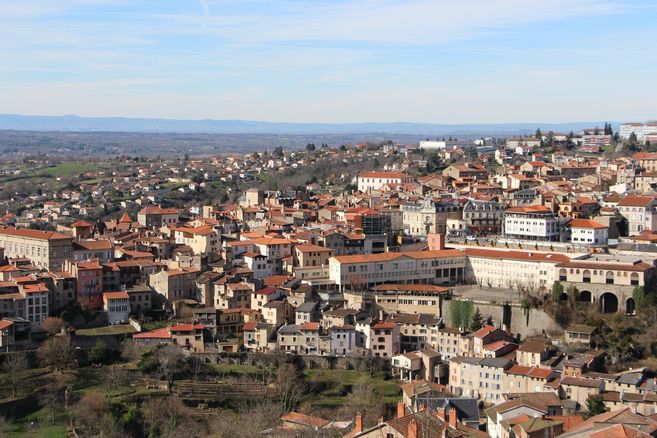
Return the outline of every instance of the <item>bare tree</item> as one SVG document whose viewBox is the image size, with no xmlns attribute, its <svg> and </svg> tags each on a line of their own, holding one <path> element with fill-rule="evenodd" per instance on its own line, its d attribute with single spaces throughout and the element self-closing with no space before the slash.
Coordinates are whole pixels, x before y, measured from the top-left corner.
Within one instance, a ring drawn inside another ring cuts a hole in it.
<svg viewBox="0 0 657 438">
<path fill-rule="evenodd" d="M 515 287 L 515 283 L 513 279 L 511 278 L 507 278 L 506 280 L 506 284 L 509 289 L 513 292 L 513 291 Z"/>
<path fill-rule="evenodd" d="M 56 413 L 57 409 L 61 406 L 64 400 L 65 396 L 64 396 L 66 389 L 60 385 L 54 384 L 46 387 L 40 394 L 40 398 L 41 402 L 47 409 L 49 414 L 50 420 L 50 424 L 54 426 L 56 418 Z"/>
<path fill-rule="evenodd" d="M 274 427 L 279 423 L 282 411 L 279 405 L 267 401 L 256 404 L 247 408 L 242 408 L 225 415 L 213 421 L 210 427 L 212 431 L 211 436 L 219 438 L 250 438 L 255 434 L 264 430 Z M 247 428 L 243 427 L 246 423 L 250 426 Z"/>
<path fill-rule="evenodd" d="M 70 368 L 74 361 L 75 352 L 70 340 L 67 336 L 55 336 L 45 341 L 37 352 L 39 359 L 47 366 L 51 366 L 60 371 Z"/>
<path fill-rule="evenodd" d="M 287 412 L 293 409 L 301 400 L 305 394 L 305 386 L 303 381 L 298 374 L 294 365 L 290 364 L 284 364 L 278 368 L 275 385 L 282 409 Z"/>
<path fill-rule="evenodd" d="M 349 284 L 352 290 L 358 292 L 363 292 L 367 290 L 368 286 L 367 278 L 362 274 L 353 274 L 349 276 Z"/>
<path fill-rule="evenodd" d="M 158 350 L 157 355 L 157 361 L 158 365 L 157 370 L 158 375 L 167 382 L 167 389 L 170 394 L 171 392 L 175 377 L 183 363 L 184 358 L 180 349 L 174 346 L 166 346 Z"/>
<path fill-rule="evenodd" d="M 371 384 L 366 380 L 359 380 L 354 384 L 348 399 L 348 403 L 345 408 L 349 417 L 353 419 L 358 412 L 362 413 L 364 424 L 371 425 L 377 424 L 379 418 L 385 414 L 385 402 L 382 396 L 376 393 L 373 389 Z"/>
<path fill-rule="evenodd" d="M 190 361 L 192 366 L 193 374 L 193 379 L 194 381 L 198 381 L 200 375 L 203 370 L 204 366 L 203 362 L 200 358 L 194 357 L 190 359 Z"/>
<path fill-rule="evenodd" d="M 62 330 L 64 326 L 64 322 L 61 318 L 55 317 L 49 317 L 41 322 L 41 327 L 45 330 L 52 336 L 59 334 Z"/>
<path fill-rule="evenodd" d="M 129 436 L 126 431 L 118 421 L 109 413 L 105 413 L 99 420 L 99 433 L 100 437 L 105 438 L 121 438 Z"/>
<path fill-rule="evenodd" d="M 142 411 L 144 419 L 145 433 L 149 436 L 167 436 L 172 435 L 174 431 L 178 431 L 181 425 L 187 425 L 189 422 L 189 416 L 186 408 L 181 400 L 175 396 L 169 396 L 162 399 L 150 398 L 142 407 Z M 193 436 L 186 431 L 185 436 Z"/>
<path fill-rule="evenodd" d="M 115 389 L 128 384 L 130 380 L 130 377 L 128 371 L 124 369 L 116 367 L 111 367 L 103 373 L 103 384 L 107 397 L 111 400 L 111 392 Z"/>
<path fill-rule="evenodd" d="M 85 431 L 84 436 L 93 436 L 98 434 L 101 428 L 101 420 L 105 414 L 109 413 L 110 406 L 108 401 L 104 394 L 100 392 L 92 391 L 85 394 L 76 405 L 75 416 L 76 425 Z"/>
<path fill-rule="evenodd" d="M 12 398 L 16 398 L 16 390 L 20 381 L 20 374 L 28 368 L 28 359 L 26 353 L 21 351 L 22 352 L 9 353 L 5 355 L 5 359 L 2 365 L 2 368 L 8 375 L 12 390 Z"/>
<path fill-rule="evenodd" d="M 121 344 L 121 358 L 127 362 L 131 362 L 136 360 L 140 358 L 141 352 L 139 346 L 131 339 L 125 339 Z"/>
</svg>

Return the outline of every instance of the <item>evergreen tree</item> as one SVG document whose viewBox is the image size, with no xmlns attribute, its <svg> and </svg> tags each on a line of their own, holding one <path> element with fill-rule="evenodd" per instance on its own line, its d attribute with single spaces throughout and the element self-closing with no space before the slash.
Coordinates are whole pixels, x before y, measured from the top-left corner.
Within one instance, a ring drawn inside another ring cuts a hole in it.
<svg viewBox="0 0 657 438">
<path fill-rule="evenodd" d="M 476 308 L 475 312 L 472 317 L 472 319 L 470 325 L 470 330 L 472 331 L 476 331 L 482 328 L 484 324 L 484 320 L 478 308 Z"/>
<path fill-rule="evenodd" d="M 591 395 L 586 401 L 586 409 L 582 415 L 587 419 L 600 414 L 606 412 L 606 408 L 603 397 L 600 395 Z"/>
<path fill-rule="evenodd" d="M 538 128 L 535 133 L 535 138 L 538 139 L 542 139 L 542 132 L 540 128 Z"/>
</svg>

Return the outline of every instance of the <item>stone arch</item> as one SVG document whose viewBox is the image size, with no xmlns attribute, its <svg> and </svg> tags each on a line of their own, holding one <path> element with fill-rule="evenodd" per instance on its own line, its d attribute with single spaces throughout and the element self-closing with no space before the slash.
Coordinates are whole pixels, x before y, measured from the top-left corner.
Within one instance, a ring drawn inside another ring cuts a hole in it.
<svg viewBox="0 0 657 438">
<path fill-rule="evenodd" d="M 627 299 L 625 304 L 626 314 L 627 315 L 629 316 L 636 315 L 636 305 L 634 299 L 631 297 Z"/>
<path fill-rule="evenodd" d="M 568 301 L 568 294 L 566 292 L 562 292 L 560 296 L 560 301 L 564 302 Z"/>
<path fill-rule="evenodd" d="M 577 300 L 579 302 L 589 303 L 592 302 L 592 296 L 591 292 L 587 290 L 583 290 L 578 293 Z"/>
<path fill-rule="evenodd" d="M 618 298 L 614 293 L 610 292 L 604 292 L 600 297 L 600 309 L 601 313 L 617 313 L 619 306 Z"/>
</svg>

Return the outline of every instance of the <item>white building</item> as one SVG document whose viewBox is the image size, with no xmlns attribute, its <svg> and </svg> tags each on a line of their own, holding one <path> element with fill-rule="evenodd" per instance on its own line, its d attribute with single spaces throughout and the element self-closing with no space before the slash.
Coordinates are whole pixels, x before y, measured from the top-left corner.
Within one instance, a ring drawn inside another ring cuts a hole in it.
<svg viewBox="0 0 657 438">
<path fill-rule="evenodd" d="M 109 324 L 122 324 L 127 323 L 130 312 L 130 301 L 128 293 L 124 291 L 117 292 L 107 292 L 103 293 L 103 306 L 104 310 L 108 315 L 108 320 Z"/>
<path fill-rule="evenodd" d="M 620 126 L 619 136 L 624 139 L 629 139 L 631 134 L 634 133 L 636 136 L 638 142 L 653 141 L 657 138 L 657 124 L 653 123 L 649 124 L 641 123 L 625 123 Z"/>
<path fill-rule="evenodd" d="M 376 254 L 342 256 L 332 257 L 329 261 L 329 277 L 334 283 L 342 288 L 348 287 L 357 288 L 386 283 L 401 283 L 438 284 L 459 281 L 463 280 L 466 263 L 465 253 L 457 250 L 436 250 L 438 251 L 391 252 Z"/>
<path fill-rule="evenodd" d="M 547 207 L 539 205 L 533 206 L 513 207 L 506 210 L 505 217 L 505 226 L 504 231 L 505 237 L 526 240 L 554 241 L 558 241 L 560 233 L 557 219 L 552 211 Z"/>
<path fill-rule="evenodd" d="M 28 284 L 23 287 L 23 291 L 26 298 L 26 305 L 25 309 L 26 319 L 30 321 L 33 326 L 39 326 L 41 322 L 48 318 L 49 310 L 49 291 L 45 285 L 41 283 L 37 284 Z"/>
<path fill-rule="evenodd" d="M 500 288 L 508 288 L 520 286 L 530 289 L 547 288 L 551 287 L 556 277 L 556 264 L 567 262 L 571 259 L 563 254 L 527 251 L 470 247 L 466 249 L 467 258 L 466 281 L 487 287 Z"/>
<path fill-rule="evenodd" d="M 657 229 L 657 197 L 651 196 L 629 195 L 621 199 L 617 205 L 620 214 L 628 220 L 628 230 L 630 236 L 639 234 L 647 229 L 653 230 Z"/>
<path fill-rule="evenodd" d="M 185 245 L 189 246 L 195 254 L 207 254 L 211 252 L 221 252 L 221 239 L 219 230 L 210 225 L 204 225 L 197 227 L 178 227 L 172 229 L 173 236 L 176 244 Z"/>
<path fill-rule="evenodd" d="M 441 149 L 445 149 L 447 145 L 447 142 L 443 140 L 444 141 L 432 141 L 426 140 L 428 141 L 420 141 L 418 146 L 422 149 L 435 150 Z"/>
<path fill-rule="evenodd" d="M 571 243 L 579 244 L 598 245 L 606 245 L 608 240 L 608 227 L 605 225 L 593 220 L 585 219 L 574 219 L 570 222 L 571 236 Z"/>
<path fill-rule="evenodd" d="M 379 190 L 386 184 L 397 184 L 414 183 L 416 182 L 416 178 L 401 172 L 393 172 L 372 171 L 368 172 L 363 172 L 357 177 L 358 185 L 358 190 L 362 192 L 366 192 L 369 190 Z"/>
<path fill-rule="evenodd" d="M 330 346 L 330 354 L 338 356 L 350 356 L 356 345 L 356 332 L 354 327 L 349 325 L 343 326 L 332 326 L 329 328 Z"/>
</svg>

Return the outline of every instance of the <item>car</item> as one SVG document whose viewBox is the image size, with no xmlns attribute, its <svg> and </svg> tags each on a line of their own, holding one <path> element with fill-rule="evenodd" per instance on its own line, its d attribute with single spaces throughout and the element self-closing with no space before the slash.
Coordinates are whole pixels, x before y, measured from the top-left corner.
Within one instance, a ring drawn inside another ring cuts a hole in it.
<svg viewBox="0 0 657 438">
<path fill-rule="evenodd" d="M 466 236 L 466 240 L 469 241 L 475 241 L 478 239 L 474 236 L 470 235 L 468 236 Z"/>
</svg>

